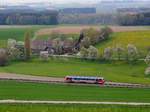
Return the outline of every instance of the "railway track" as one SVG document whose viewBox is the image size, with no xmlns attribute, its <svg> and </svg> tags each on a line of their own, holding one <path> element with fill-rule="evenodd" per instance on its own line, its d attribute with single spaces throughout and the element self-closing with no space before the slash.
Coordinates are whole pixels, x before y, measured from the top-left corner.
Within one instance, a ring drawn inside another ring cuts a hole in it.
<svg viewBox="0 0 150 112">
<path fill-rule="evenodd" d="M 93 86 L 108 87 L 112 87 L 116 88 L 114 87 L 123 88 L 150 88 L 150 85 L 135 84 L 125 83 L 110 82 L 106 81 L 104 85 L 95 84 L 83 83 L 66 83 L 64 80 L 64 78 L 60 78 L 48 77 L 35 76 L 25 75 L 12 74 L 8 73 L 0 73 L 0 80 L 14 80 L 20 82 L 26 82 L 41 83 L 54 83 L 59 84 L 74 85 L 79 85 L 86 86 L 84 85 Z"/>
</svg>

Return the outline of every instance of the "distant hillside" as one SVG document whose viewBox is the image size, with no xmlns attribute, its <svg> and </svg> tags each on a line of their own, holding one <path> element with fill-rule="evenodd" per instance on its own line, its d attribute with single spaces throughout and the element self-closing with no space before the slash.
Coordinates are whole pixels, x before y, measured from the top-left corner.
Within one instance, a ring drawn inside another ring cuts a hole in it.
<svg viewBox="0 0 150 112">
<path fill-rule="evenodd" d="M 116 12 L 118 8 L 141 8 L 139 7 L 149 8 L 150 6 L 150 1 L 148 0 L 144 1 L 138 0 L 120 0 L 114 1 L 112 0 L 108 1 L 104 0 L 100 2 L 96 5 L 97 11 L 97 12 L 102 13 L 110 13 L 114 12 L 115 13 Z"/>
</svg>

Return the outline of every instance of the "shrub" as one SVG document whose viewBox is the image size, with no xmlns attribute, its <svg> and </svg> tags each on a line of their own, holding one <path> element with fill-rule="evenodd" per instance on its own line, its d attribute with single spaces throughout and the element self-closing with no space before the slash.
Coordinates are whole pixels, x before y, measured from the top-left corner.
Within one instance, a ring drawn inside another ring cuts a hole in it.
<svg viewBox="0 0 150 112">
<path fill-rule="evenodd" d="M 12 39 L 8 39 L 7 44 L 7 48 L 10 48 L 15 47 L 16 43 L 17 44 L 16 40 Z"/>
<path fill-rule="evenodd" d="M 46 62 L 47 61 L 48 61 L 49 56 L 48 51 L 41 51 L 40 54 L 40 58 L 41 60 Z"/>
<path fill-rule="evenodd" d="M 136 47 L 137 46 L 131 45 L 133 44 L 129 44 L 127 45 L 128 55 L 128 59 L 132 61 L 135 60 L 137 60 L 138 56 L 138 51 Z"/>
<path fill-rule="evenodd" d="M 83 47 L 82 47 L 80 51 L 80 57 L 86 59 L 88 57 L 88 53 L 89 53 L 88 49 L 87 49 Z"/>
<path fill-rule="evenodd" d="M 124 51 L 124 48 L 122 46 L 118 45 L 114 48 L 114 50 L 116 53 L 118 57 L 118 60 L 120 60 L 122 55 Z"/>
<path fill-rule="evenodd" d="M 144 60 L 147 65 L 150 65 L 150 53 L 146 56 L 145 60 Z"/>
<path fill-rule="evenodd" d="M 112 56 L 113 53 L 111 48 L 109 47 L 108 47 L 104 49 L 104 55 L 103 56 L 105 60 L 110 60 Z"/>
<path fill-rule="evenodd" d="M 147 69 L 146 67 L 145 74 L 146 75 L 148 75 L 146 76 L 150 75 L 150 67 L 148 67 Z"/>
<path fill-rule="evenodd" d="M 91 59 L 97 59 L 98 57 L 98 49 L 93 46 L 90 46 L 88 50 L 88 58 Z"/>
</svg>

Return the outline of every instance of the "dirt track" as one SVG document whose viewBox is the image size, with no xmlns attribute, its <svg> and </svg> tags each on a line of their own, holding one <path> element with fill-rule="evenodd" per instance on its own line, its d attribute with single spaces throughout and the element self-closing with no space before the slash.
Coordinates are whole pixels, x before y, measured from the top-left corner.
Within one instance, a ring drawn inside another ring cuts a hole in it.
<svg viewBox="0 0 150 112">
<path fill-rule="evenodd" d="M 18 104 L 16 103 L 23 104 L 89 104 L 87 105 L 92 104 L 92 105 L 94 104 L 98 104 L 113 105 L 127 105 L 138 106 L 145 105 L 150 106 L 150 103 L 144 103 L 130 102 L 99 102 L 85 101 L 48 101 L 34 100 L 0 100 L 0 104 Z"/>
<path fill-rule="evenodd" d="M 32 81 L 39 82 L 37 81 L 42 82 L 64 82 L 64 78 L 59 78 L 49 77 L 35 76 L 28 75 L 24 75 L 20 74 L 22 75 L 17 74 L 5 73 L 0 73 L 0 79 L 3 80 L 1 79 L 15 80 L 21 80 L 28 81 Z"/>
</svg>

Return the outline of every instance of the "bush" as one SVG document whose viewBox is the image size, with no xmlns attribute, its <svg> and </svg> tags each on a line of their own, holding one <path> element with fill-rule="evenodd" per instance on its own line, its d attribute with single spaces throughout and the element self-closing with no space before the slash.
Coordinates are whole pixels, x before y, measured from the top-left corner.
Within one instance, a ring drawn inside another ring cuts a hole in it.
<svg viewBox="0 0 150 112">
<path fill-rule="evenodd" d="M 82 47 L 80 51 L 80 57 L 86 59 L 87 59 L 89 53 L 88 49 L 87 49 L 83 47 Z"/>
<path fill-rule="evenodd" d="M 144 60 L 147 65 L 150 65 L 150 53 L 148 53 L 145 59 L 146 60 Z"/>
<path fill-rule="evenodd" d="M 133 44 L 128 44 L 127 46 L 128 54 L 128 58 L 130 61 L 134 61 L 137 60 L 138 56 L 138 51 L 136 47 L 137 46 L 131 45 Z"/>
<path fill-rule="evenodd" d="M 113 53 L 111 48 L 109 47 L 108 47 L 104 49 L 104 55 L 103 56 L 105 60 L 111 60 Z"/>
<path fill-rule="evenodd" d="M 91 59 L 97 59 L 98 57 L 98 49 L 93 46 L 90 46 L 88 49 L 89 54 L 88 52 L 88 58 Z"/>
<path fill-rule="evenodd" d="M 148 67 L 147 69 L 146 67 L 145 74 L 146 75 L 148 75 L 146 76 L 150 75 L 150 67 Z"/>
<path fill-rule="evenodd" d="M 49 56 L 48 51 L 41 51 L 40 54 L 40 58 L 41 60 L 46 62 L 47 61 L 48 61 Z"/>
<path fill-rule="evenodd" d="M 15 47 L 16 43 L 17 44 L 16 40 L 12 39 L 8 39 L 7 44 L 7 48 L 10 48 Z"/>
</svg>

